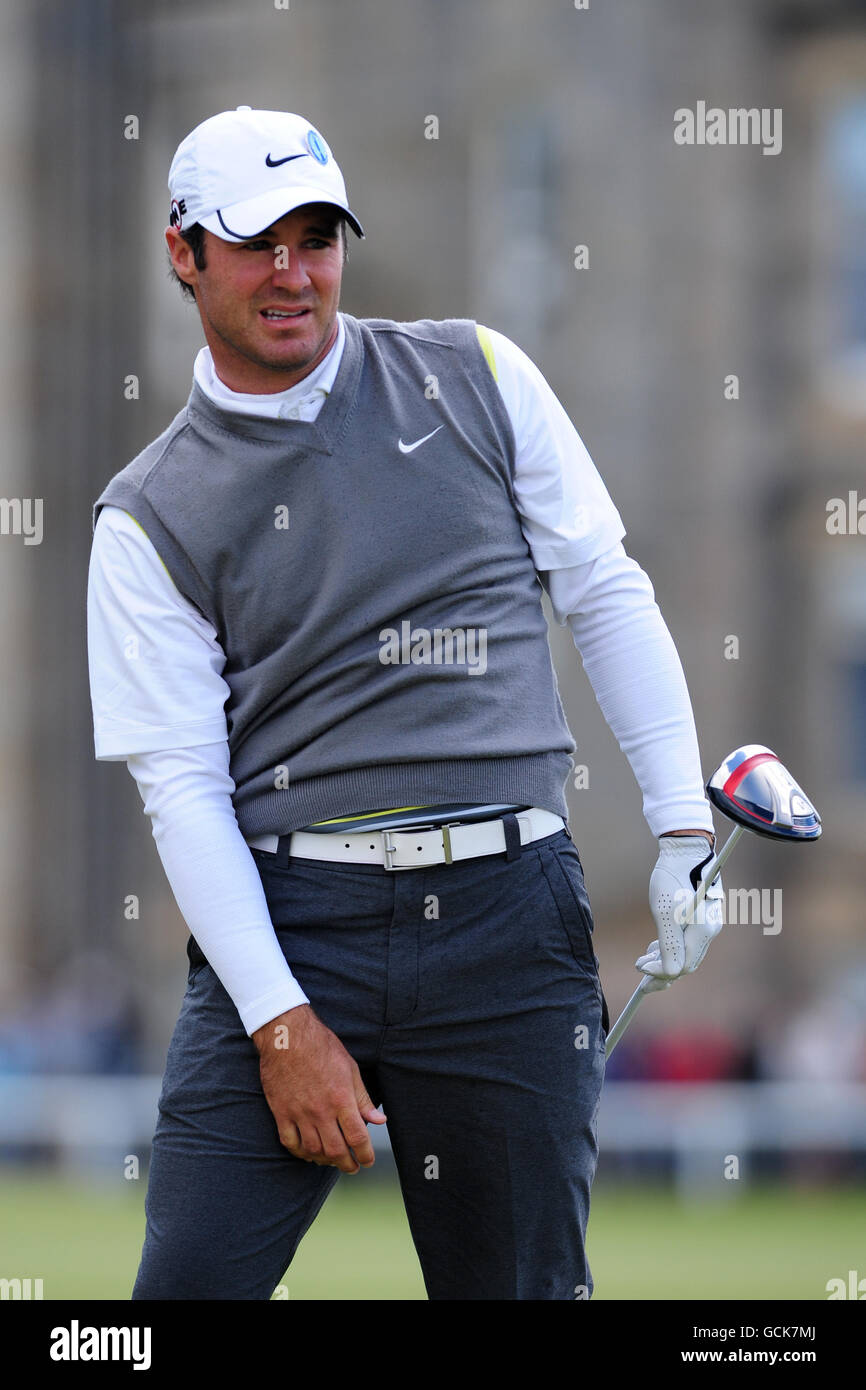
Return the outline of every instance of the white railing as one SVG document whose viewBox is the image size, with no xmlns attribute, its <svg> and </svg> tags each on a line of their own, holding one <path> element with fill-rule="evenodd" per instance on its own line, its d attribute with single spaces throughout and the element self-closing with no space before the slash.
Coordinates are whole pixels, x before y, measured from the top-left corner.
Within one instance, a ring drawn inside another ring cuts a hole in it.
<svg viewBox="0 0 866 1390">
<path fill-rule="evenodd" d="M 801 1082 L 688 1084 L 611 1081 L 605 1084 L 597 1129 L 601 1154 L 653 1153 L 674 1156 L 678 1184 L 685 1190 L 719 1182 L 732 1157 L 737 1159 L 741 1177 L 747 1178 L 750 1155 L 761 1152 L 866 1153 L 866 1084 Z M 55 1148 L 63 1165 L 90 1171 L 115 1167 L 128 1155 L 146 1155 L 156 1121 L 160 1078 L 152 1076 L 109 1077 L 24 1075 L 0 1077 L 0 1146 L 45 1145 Z M 386 1152 L 390 1146 L 385 1127 L 369 1127 L 375 1149 Z"/>
</svg>

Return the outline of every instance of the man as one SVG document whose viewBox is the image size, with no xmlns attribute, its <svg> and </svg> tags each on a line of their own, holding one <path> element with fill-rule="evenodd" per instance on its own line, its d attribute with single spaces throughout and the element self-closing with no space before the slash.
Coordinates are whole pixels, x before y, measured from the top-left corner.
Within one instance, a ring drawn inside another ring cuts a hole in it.
<svg viewBox="0 0 866 1390">
<path fill-rule="evenodd" d="M 204 121 L 181 143 L 170 170 L 171 222 L 165 234 L 173 271 L 199 311 L 205 338 L 188 403 L 165 432 L 109 483 L 96 503 L 88 603 L 89 647 L 97 758 L 124 758 L 138 784 L 170 884 L 190 930 L 188 986 L 168 1056 L 148 1188 L 146 1236 L 134 1299 L 268 1299 L 337 1177 L 374 1163 L 367 1126 L 387 1119 L 407 1212 L 431 1299 L 575 1299 L 593 1291 L 584 1248 L 608 1020 L 592 945 L 592 916 L 562 794 L 575 746 L 562 714 L 541 605 L 541 579 L 560 623 L 569 623 L 603 711 L 633 766 L 660 850 L 650 895 L 660 937 L 638 964 L 662 986 L 697 965 L 720 924 L 717 882 L 704 918 L 683 931 L 671 908 L 709 860 L 712 828 L 685 679 L 647 578 L 623 550 L 623 525 L 582 443 L 538 370 L 510 340 L 466 320 L 397 324 L 338 312 L 347 225 L 363 236 L 325 139 L 300 116 L 239 108 Z"/>
</svg>

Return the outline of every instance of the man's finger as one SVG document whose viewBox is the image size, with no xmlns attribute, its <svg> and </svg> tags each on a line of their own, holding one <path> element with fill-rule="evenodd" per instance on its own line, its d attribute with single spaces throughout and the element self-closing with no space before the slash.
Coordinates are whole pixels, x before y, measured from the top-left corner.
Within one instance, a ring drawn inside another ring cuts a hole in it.
<svg viewBox="0 0 866 1390">
<path fill-rule="evenodd" d="M 652 989 L 660 989 L 665 987 L 665 983 L 669 983 L 679 977 L 679 972 L 670 970 L 662 958 L 658 942 L 654 941 L 646 952 L 636 960 L 635 964 L 637 969 L 654 982 Z"/>
<path fill-rule="evenodd" d="M 323 1160 L 329 1164 L 338 1168 L 344 1172 L 353 1174 L 359 1171 L 359 1162 L 349 1147 L 339 1126 L 336 1122 L 332 1122 L 327 1125 L 322 1125 L 320 1130 L 323 1152 Z"/>
<path fill-rule="evenodd" d="M 280 1131 L 281 1144 L 295 1157 L 308 1163 L 313 1162 L 319 1163 L 322 1161 L 320 1156 L 309 1153 L 304 1146 L 300 1136 L 300 1132 L 297 1126 L 291 1122 L 287 1122 Z"/>
<path fill-rule="evenodd" d="M 643 969 L 648 965 L 655 965 L 661 963 L 661 958 L 658 950 L 651 950 L 637 958 L 636 965 L 638 969 Z"/>
<path fill-rule="evenodd" d="M 355 1080 L 355 1101 L 359 1113 L 364 1121 L 380 1124 L 386 1122 L 386 1117 L 382 1108 L 374 1105 L 360 1078 L 360 1072 L 357 1072 Z"/>
<path fill-rule="evenodd" d="M 657 992 L 669 988 L 674 981 L 670 979 L 654 977 L 646 974 L 645 978 L 648 982 L 645 987 L 645 993 Z"/>
<path fill-rule="evenodd" d="M 338 1115 L 338 1121 L 345 1141 L 354 1154 L 361 1166 L 368 1167 L 373 1166 L 375 1159 L 373 1148 L 366 1127 L 356 1112 L 345 1112 Z"/>
<path fill-rule="evenodd" d="M 320 1135 L 316 1127 L 308 1124 L 300 1123 L 298 1127 L 302 1146 L 307 1156 L 314 1162 L 320 1162 L 324 1160 L 324 1154 Z"/>
<path fill-rule="evenodd" d="M 297 1126 L 291 1122 L 287 1122 L 280 1128 L 279 1135 L 281 1144 L 291 1152 L 296 1153 L 302 1146 L 299 1132 Z"/>
<path fill-rule="evenodd" d="M 645 965 L 638 965 L 638 968 L 643 974 L 652 979 L 670 982 L 675 979 L 679 978 L 679 975 L 671 975 L 662 967 L 660 963 L 656 962 Z"/>
<path fill-rule="evenodd" d="M 646 973 L 657 975 L 659 974 L 675 976 L 679 971 L 671 971 L 663 960 L 658 945 L 654 944 L 650 949 L 636 960 L 636 968 Z"/>
</svg>

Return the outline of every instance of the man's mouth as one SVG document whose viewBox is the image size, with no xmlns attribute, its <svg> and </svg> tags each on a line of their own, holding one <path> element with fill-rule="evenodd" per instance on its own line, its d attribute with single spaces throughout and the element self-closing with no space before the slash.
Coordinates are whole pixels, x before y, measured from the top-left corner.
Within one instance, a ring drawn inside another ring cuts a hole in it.
<svg viewBox="0 0 866 1390">
<path fill-rule="evenodd" d="M 291 310 L 265 309 L 260 311 L 261 316 L 270 321 L 275 321 L 273 322 L 296 320 L 310 313 L 308 307 Z"/>
</svg>

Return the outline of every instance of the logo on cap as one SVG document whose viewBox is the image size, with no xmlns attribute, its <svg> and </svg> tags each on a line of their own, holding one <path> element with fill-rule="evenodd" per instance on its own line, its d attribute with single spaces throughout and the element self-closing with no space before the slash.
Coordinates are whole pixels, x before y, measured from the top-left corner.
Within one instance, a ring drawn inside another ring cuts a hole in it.
<svg viewBox="0 0 866 1390">
<path fill-rule="evenodd" d="M 171 226 L 181 231 L 183 223 L 183 215 L 187 210 L 185 199 L 179 199 L 181 200 L 173 199 L 170 206 L 170 216 L 169 221 Z"/>
<path fill-rule="evenodd" d="M 327 164 L 329 156 L 328 151 L 323 141 L 316 131 L 311 128 L 307 134 L 306 141 L 310 152 L 315 159 L 322 165 Z"/>
</svg>

